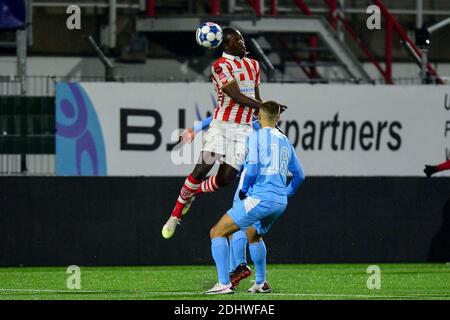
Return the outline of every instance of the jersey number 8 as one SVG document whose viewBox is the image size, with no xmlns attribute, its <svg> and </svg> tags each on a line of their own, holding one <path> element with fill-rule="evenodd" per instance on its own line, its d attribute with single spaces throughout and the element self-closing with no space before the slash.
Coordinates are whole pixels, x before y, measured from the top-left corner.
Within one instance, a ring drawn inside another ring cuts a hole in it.
<svg viewBox="0 0 450 320">
<path fill-rule="evenodd" d="M 280 173 L 287 176 L 288 170 L 289 154 L 289 150 L 286 146 L 281 147 L 281 157 L 278 153 L 280 149 L 279 150 L 279 145 L 275 144 L 270 144 L 271 154 L 271 165 L 268 169 L 268 172 L 274 174 Z"/>
</svg>

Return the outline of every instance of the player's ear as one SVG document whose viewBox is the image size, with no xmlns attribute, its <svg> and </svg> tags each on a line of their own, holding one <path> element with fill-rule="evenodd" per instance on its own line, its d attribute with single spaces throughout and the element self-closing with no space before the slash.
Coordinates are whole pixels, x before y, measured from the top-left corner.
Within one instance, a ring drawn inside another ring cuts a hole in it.
<svg viewBox="0 0 450 320">
<path fill-rule="evenodd" d="M 229 39 L 229 36 L 228 35 L 224 35 L 224 37 L 222 43 L 222 47 L 223 51 L 228 51 L 229 47 L 228 43 Z"/>
</svg>

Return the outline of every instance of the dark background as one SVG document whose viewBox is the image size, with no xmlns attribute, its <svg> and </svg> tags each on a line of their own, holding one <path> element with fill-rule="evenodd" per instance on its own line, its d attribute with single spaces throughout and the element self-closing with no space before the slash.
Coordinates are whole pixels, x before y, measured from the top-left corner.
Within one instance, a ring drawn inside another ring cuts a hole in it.
<svg viewBox="0 0 450 320">
<path fill-rule="evenodd" d="M 161 237 L 161 229 L 174 205 L 184 178 L 114 177 L 95 178 L 83 177 L 0 177 L 0 266 L 76 265 L 140 265 L 211 264 L 209 229 L 231 205 L 235 184 L 218 193 L 199 197 L 172 239 L 166 240 Z M 302 187 L 290 201 L 287 210 L 265 238 L 268 249 L 268 263 L 416 262 L 435 261 L 450 261 L 450 178 L 401 178 L 367 177 L 353 178 L 331 177 L 307 177 Z"/>
</svg>

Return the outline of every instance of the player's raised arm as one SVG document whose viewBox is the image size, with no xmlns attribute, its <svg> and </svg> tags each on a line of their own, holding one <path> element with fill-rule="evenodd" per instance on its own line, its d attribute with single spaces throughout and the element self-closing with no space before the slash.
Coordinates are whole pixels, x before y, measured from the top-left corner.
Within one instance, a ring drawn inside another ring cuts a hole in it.
<svg viewBox="0 0 450 320">
<path fill-rule="evenodd" d="M 208 128 L 212 120 L 212 116 L 210 116 L 198 122 L 196 122 L 192 128 L 188 128 L 183 131 L 180 135 L 179 139 L 182 144 L 190 143 L 194 139 L 196 134 L 199 132 L 204 130 Z"/>
<path fill-rule="evenodd" d="M 255 97 L 258 101 L 262 102 L 262 100 L 260 94 L 259 88 L 260 82 L 260 65 L 258 61 L 254 60 L 256 69 L 255 80 L 255 88 L 254 86 L 255 93 Z"/>
<path fill-rule="evenodd" d="M 304 172 L 299 160 L 298 159 L 294 148 L 291 144 L 291 148 L 292 154 L 288 167 L 288 169 L 293 175 L 293 177 L 290 183 L 287 188 L 287 196 L 289 197 L 293 195 L 303 182 L 305 178 Z"/>
<path fill-rule="evenodd" d="M 253 108 L 258 109 L 261 107 L 262 102 L 247 96 L 242 93 L 241 92 L 239 87 L 236 81 L 231 81 L 231 82 L 222 88 L 223 92 L 229 96 L 233 101 L 239 104 L 248 106 Z"/>
<path fill-rule="evenodd" d="M 195 123 L 193 129 L 195 133 L 197 133 L 206 129 L 210 127 L 209 126 L 211 122 L 213 117 L 211 116 L 208 117 L 200 121 Z"/>
<path fill-rule="evenodd" d="M 255 87 L 255 96 L 256 100 L 260 101 L 261 103 L 262 101 L 262 100 L 260 96 L 259 87 L 259 85 L 258 85 L 256 86 Z"/>
</svg>

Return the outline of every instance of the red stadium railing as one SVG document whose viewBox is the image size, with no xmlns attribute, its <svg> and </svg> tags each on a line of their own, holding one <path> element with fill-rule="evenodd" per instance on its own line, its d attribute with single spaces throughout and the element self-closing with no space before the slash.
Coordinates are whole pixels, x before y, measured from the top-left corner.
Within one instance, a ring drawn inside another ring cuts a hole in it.
<svg viewBox="0 0 450 320">
<path fill-rule="evenodd" d="M 156 16 L 155 15 L 155 0 L 146 0 L 146 15 L 150 17 Z"/>
<path fill-rule="evenodd" d="M 421 57 L 422 52 L 408 36 L 407 34 L 395 17 L 395 16 L 391 14 L 387 8 L 381 0 L 373 0 L 374 4 L 378 6 L 386 21 L 386 70 L 387 76 L 391 77 L 392 80 L 392 43 L 393 31 L 395 30 L 402 39 L 406 43 L 414 50 L 415 54 Z M 439 84 L 444 84 L 444 81 L 440 78 L 435 70 L 429 62 L 427 68 L 429 73 L 436 78 Z"/>
<path fill-rule="evenodd" d="M 309 62 L 313 65 L 317 62 L 318 55 L 316 50 L 318 42 L 317 36 L 314 35 L 309 38 L 309 47 L 311 51 L 310 50 Z M 297 6 L 305 15 L 310 16 L 312 15 L 312 12 L 308 6 L 304 1 L 305 0 L 294 0 L 294 1 Z M 311 66 L 309 69 L 309 73 L 306 73 L 309 79 L 316 79 L 320 77 L 316 67 L 315 66 Z"/>
<path fill-rule="evenodd" d="M 378 6 L 385 20 L 385 68 L 382 67 L 380 63 L 372 53 L 370 49 L 359 36 L 357 32 L 352 27 L 348 20 L 340 13 L 336 0 L 324 0 L 329 9 L 328 20 L 331 26 L 336 30 L 340 22 L 345 31 L 361 50 L 366 57 L 376 68 L 384 79 L 386 84 L 393 84 L 392 68 L 393 58 L 393 36 L 395 31 L 419 60 L 422 55 L 422 52 L 409 37 L 394 15 L 390 13 L 385 4 L 380 0 L 373 0 L 373 3 Z M 310 53 L 309 62 L 313 65 L 317 60 L 317 52 L 313 49 L 317 47 L 317 37 L 312 35 L 309 41 Z M 263 14 L 261 0 L 247 0 L 247 3 L 253 8 L 255 15 L 259 17 Z M 294 2 L 303 14 L 310 16 L 312 12 L 304 0 L 294 0 Z M 220 14 L 220 0 L 210 0 L 211 15 L 216 16 Z M 155 0 L 146 0 L 147 7 L 146 10 L 147 16 L 151 17 L 155 16 Z M 269 15 L 278 15 L 278 0 L 269 0 Z M 430 75 L 434 77 L 439 84 L 445 84 L 430 63 L 427 63 L 427 69 Z M 306 74 L 311 78 L 318 78 L 319 75 L 315 67 L 311 66 Z"/>
<path fill-rule="evenodd" d="M 219 15 L 220 11 L 220 0 L 211 0 L 210 2 L 211 10 L 211 14 L 212 16 L 216 16 Z"/>
<path fill-rule="evenodd" d="M 269 3 L 269 14 L 274 16 L 278 15 L 278 1 L 276 0 L 270 0 Z"/>
<path fill-rule="evenodd" d="M 337 4 L 337 0 L 324 0 L 329 9 L 328 19 L 332 27 L 337 30 L 338 21 L 343 24 L 344 29 L 361 50 L 369 61 L 374 64 L 376 68 L 384 78 L 386 84 L 393 84 L 392 74 L 393 52 L 393 34 L 395 30 L 400 37 L 414 52 L 417 57 L 421 57 L 421 51 L 409 37 L 397 20 L 393 14 L 392 15 L 381 0 L 373 0 L 373 3 L 379 7 L 381 12 L 385 19 L 385 25 L 386 29 L 385 38 L 385 68 L 384 70 L 379 62 L 372 53 L 370 49 L 362 40 L 357 33 L 351 26 L 349 22 L 340 13 Z M 311 16 L 312 12 L 304 0 L 294 0 L 294 2 L 301 11 L 306 15 Z M 309 43 L 311 51 L 310 56 L 310 62 L 313 63 L 317 60 L 317 53 L 313 50 L 317 45 L 317 40 L 312 36 Z M 438 75 L 435 69 L 428 62 L 427 67 L 429 73 L 434 76 L 439 84 L 444 84 L 444 82 Z M 314 67 L 311 67 L 307 77 L 317 77 L 318 75 Z M 259 0 L 247 0 L 252 3 L 252 7 L 255 8 L 256 3 L 261 4 Z M 272 6 L 276 6 L 276 1 L 271 1 L 271 11 L 276 13 L 277 9 L 272 9 Z M 261 9 L 259 4 L 258 8 Z"/>
<path fill-rule="evenodd" d="M 256 16 L 260 17 L 262 13 L 262 7 L 261 0 L 247 0 L 247 3 L 252 7 L 255 12 Z"/>
</svg>

